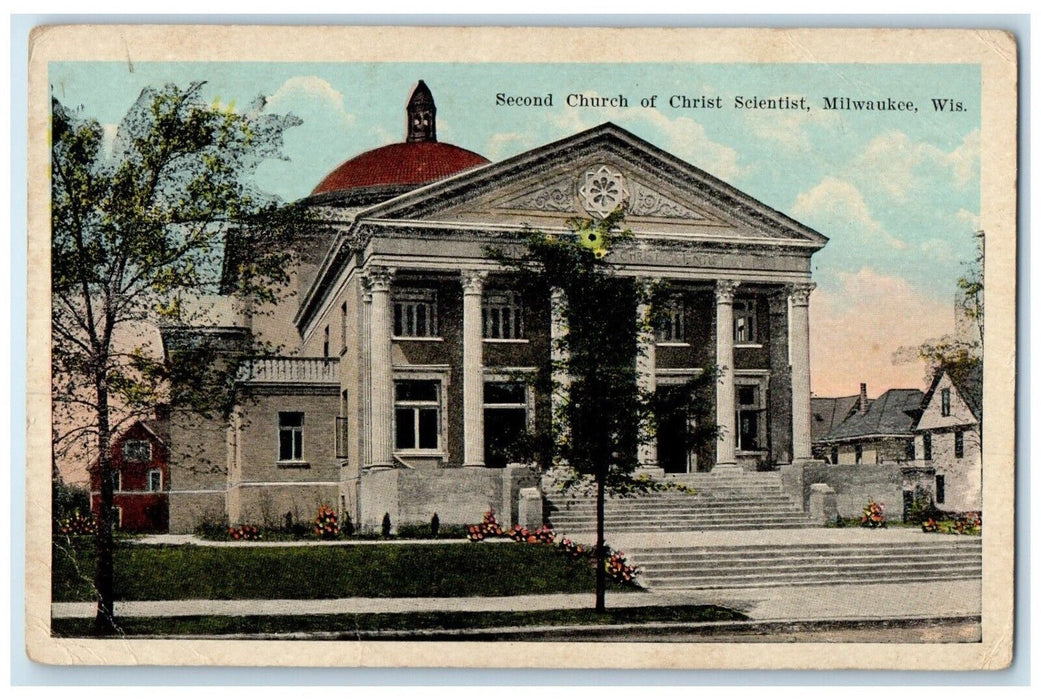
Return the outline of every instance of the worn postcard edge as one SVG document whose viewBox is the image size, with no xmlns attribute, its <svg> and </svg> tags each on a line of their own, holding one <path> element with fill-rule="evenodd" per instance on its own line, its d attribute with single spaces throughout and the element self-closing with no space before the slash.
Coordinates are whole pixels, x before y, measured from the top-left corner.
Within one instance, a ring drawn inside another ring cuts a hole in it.
<svg viewBox="0 0 1041 700">
<path fill-rule="evenodd" d="M 30 36 L 29 129 L 27 420 L 26 645 L 30 659 L 48 664 L 275 665 L 285 666 L 798 669 L 1000 669 L 1011 663 L 1013 634 L 1016 312 L 1017 47 L 1011 34 L 994 30 L 581 28 L 171 26 L 69 25 L 39 27 Z M 368 61 L 391 62 L 691 62 L 878 63 L 973 63 L 981 66 L 981 227 L 987 231 L 984 393 L 984 499 L 987 521 L 983 534 L 982 642 L 945 644 L 757 643 L 515 643 L 112 640 L 55 639 L 50 636 L 50 451 L 49 146 L 49 61 Z"/>
</svg>

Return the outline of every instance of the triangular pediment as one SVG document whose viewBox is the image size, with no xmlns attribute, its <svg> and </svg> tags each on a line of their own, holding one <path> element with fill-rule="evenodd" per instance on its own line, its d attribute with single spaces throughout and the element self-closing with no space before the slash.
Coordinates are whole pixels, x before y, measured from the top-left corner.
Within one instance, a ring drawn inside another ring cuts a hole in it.
<svg viewBox="0 0 1041 700">
<path fill-rule="evenodd" d="M 373 222 L 385 221 L 474 226 L 503 230 L 527 225 L 547 229 L 564 228 L 572 218 L 600 218 L 621 205 L 626 213 L 626 226 L 638 234 L 726 241 L 780 241 L 816 248 L 823 246 L 827 238 L 688 163 L 681 160 L 613 124 L 604 125 L 495 163 L 428 185 L 360 212 L 358 219 Z"/>
</svg>

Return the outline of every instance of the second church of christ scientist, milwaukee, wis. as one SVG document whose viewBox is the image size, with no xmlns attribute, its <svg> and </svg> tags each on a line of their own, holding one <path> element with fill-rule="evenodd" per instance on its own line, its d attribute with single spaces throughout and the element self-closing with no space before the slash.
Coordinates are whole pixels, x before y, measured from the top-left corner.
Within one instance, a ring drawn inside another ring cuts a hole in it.
<svg viewBox="0 0 1041 700">
<path fill-rule="evenodd" d="M 639 451 L 646 472 L 657 478 L 696 472 L 772 470 L 811 458 L 808 306 L 812 255 L 825 245 L 827 238 L 610 122 L 493 164 L 479 154 L 436 140 L 436 103 L 421 80 L 407 103 L 407 140 L 357 155 L 330 172 L 305 201 L 331 224 L 319 234 L 301 233 L 299 262 L 292 275 L 295 292 L 270 315 L 251 314 L 244 307 L 212 327 L 164 330 L 164 341 L 197 333 L 240 338 L 251 333 L 285 347 L 282 355 L 250 361 L 239 376 L 245 398 L 227 422 L 194 417 L 173 419 L 170 424 L 169 519 L 171 532 L 189 532 L 205 521 L 280 524 L 288 512 L 298 521 L 310 521 L 319 505 L 330 504 L 365 529 L 377 528 L 386 513 L 394 525 L 429 522 L 435 512 L 442 523 L 473 523 L 492 509 L 507 523 L 516 515 L 519 489 L 539 483 L 533 468 L 510 458 L 511 438 L 535 427 L 551 408 L 549 400 L 520 379 L 550 353 L 566 319 L 521 297 L 487 247 L 523 246 L 527 229 L 566 233 L 573 217 L 600 219 L 621 205 L 634 236 L 608 255 L 621 274 L 668 281 L 674 296 L 659 330 L 645 336 L 637 367 L 643 388 L 657 391 L 686 382 L 707 369 L 716 371 L 712 416 L 720 432 L 715 444 L 689 453 L 678 433 L 689 429 L 687 416 L 661 416 L 658 437 Z"/>
</svg>

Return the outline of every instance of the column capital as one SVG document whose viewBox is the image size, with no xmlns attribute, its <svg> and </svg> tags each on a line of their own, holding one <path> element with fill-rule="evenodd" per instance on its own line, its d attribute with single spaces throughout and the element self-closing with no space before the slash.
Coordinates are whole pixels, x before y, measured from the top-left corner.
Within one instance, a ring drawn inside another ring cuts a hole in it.
<svg viewBox="0 0 1041 700">
<path fill-rule="evenodd" d="M 386 292 L 390 290 L 390 285 L 396 269 L 387 267 L 375 265 L 368 265 L 362 271 L 361 278 L 364 288 L 367 293 L 376 292 Z"/>
<path fill-rule="evenodd" d="M 810 293 L 815 289 L 817 283 L 811 282 L 801 282 L 799 283 L 793 283 L 788 285 L 787 289 L 793 305 L 798 306 L 808 306 Z"/>
<path fill-rule="evenodd" d="M 488 271 L 474 270 L 461 270 L 461 277 L 464 294 L 473 294 L 480 295 L 483 291 L 484 284 L 488 275 Z"/>
<path fill-rule="evenodd" d="M 715 292 L 717 303 L 722 303 L 729 304 L 733 302 L 736 290 L 740 283 L 738 280 L 716 280 Z"/>
</svg>

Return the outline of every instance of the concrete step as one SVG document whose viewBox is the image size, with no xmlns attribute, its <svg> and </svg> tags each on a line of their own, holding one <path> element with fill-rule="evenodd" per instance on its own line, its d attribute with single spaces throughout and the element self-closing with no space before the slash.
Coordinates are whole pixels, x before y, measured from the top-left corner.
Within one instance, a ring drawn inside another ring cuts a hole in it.
<svg viewBox="0 0 1041 700">
<path fill-rule="evenodd" d="M 878 572 L 868 576 L 838 572 L 825 575 L 788 575 L 776 576 L 730 577 L 718 579 L 698 578 L 673 578 L 665 580 L 656 580 L 642 574 L 637 577 L 637 581 L 642 585 L 653 590 L 704 590 L 734 588 L 754 588 L 772 586 L 793 586 L 826 584 L 830 585 L 874 583 L 911 583 L 928 581 L 947 580 L 978 579 L 981 575 L 981 569 L 952 571 L 920 572 L 904 574 L 889 574 Z"/>
<path fill-rule="evenodd" d="M 916 557 L 898 558 L 890 557 L 813 560 L 787 560 L 734 562 L 672 563 L 641 561 L 642 566 L 655 577 L 672 576 L 710 572 L 714 575 L 731 575 L 779 572 L 785 572 L 854 570 L 868 572 L 882 568 L 888 570 L 918 569 L 927 568 L 934 569 L 967 567 L 972 568 L 980 564 L 979 556 L 964 555 L 957 557 Z"/>
</svg>

